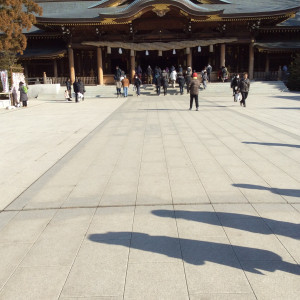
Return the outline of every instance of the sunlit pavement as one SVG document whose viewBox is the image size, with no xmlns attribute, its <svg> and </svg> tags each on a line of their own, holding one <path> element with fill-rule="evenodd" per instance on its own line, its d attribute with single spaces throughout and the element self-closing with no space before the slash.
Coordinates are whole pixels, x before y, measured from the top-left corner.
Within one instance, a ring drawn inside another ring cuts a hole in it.
<svg viewBox="0 0 300 300">
<path fill-rule="evenodd" d="M 113 87 L 101 88 L 102 97 L 91 97 L 80 103 L 67 103 L 63 101 L 32 100 L 28 108 L 12 112 L 0 111 L 1 141 L 0 258 L 0 299 L 232 299 L 298 299 L 300 294 L 300 95 L 295 93 L 251 91 L 245 108 L 234 102 L 229 85 L 209 84 L 208 90 L 200 92 L 199 111 L 189 111 L 189 97 L 170 89 L 167 96 L 155 96 L 153 86 L 147 86 L 140 97 L 130 95 L 127 99 L 115 97 Z"/>
</svg>

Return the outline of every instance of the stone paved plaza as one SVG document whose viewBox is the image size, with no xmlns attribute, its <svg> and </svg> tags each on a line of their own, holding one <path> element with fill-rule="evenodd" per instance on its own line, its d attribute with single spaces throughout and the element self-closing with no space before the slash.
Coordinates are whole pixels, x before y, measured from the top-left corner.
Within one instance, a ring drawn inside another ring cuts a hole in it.
<svg viewBox="0 0 300 300">
<path fill-rule="evenodd" d="M 84 102 L 75 104 L 56 99 L 30 100 L 28 108 L 15 111 L 0 110 L 1 153 L 0 172 L 0 299 L 239 299 L 300 299 L 300 94 L 279 91 L 265 84 L 263 88 L 253 85 L 245 109 L 234 103 L 228 84 L 210 84 L 208 90 L 200 92 L 200 110 L 188 111 L 189 100 L 187 95 L 177 95 L 171 88 L 169 96 L 156 97 L 151 86 L 142 89 L 142 97 L 114 98 L 115 87 L 98 87 L 100 96 L 91 94 Z"/>
</svg>

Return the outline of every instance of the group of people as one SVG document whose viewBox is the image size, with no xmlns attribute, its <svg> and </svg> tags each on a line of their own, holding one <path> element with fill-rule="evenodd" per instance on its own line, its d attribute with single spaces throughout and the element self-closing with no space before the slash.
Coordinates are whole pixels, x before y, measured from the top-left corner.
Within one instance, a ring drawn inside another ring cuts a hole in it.
<svg viewBox="0 0 300 300">
<path fill-rule="evenodd" d="M 18 91 L 20 92 L 20 96 L 19 100 L 18 97 L 17 90 L 15 86 L 13 86 L 12 91 L 12 98 L 13 106 L 18 107 L 20 107 L 21 106 L 20 102 L 22 102 L 22 108 L 23 107 L 27 107 L 28 97 L 28 88 L 25 84 L 25 83 L 21 81 L 19 84 L 19 86 Z"/>
<path fill-rule="evenodd" d="M 73 84 L 73 88 L 75 96 L 75 102 L 84 101 L 84 93 L 86 92 L 85 89 L 84 84 L 80 79 L 76 79 L 74 83 Z M 72 95 L 71 90 L 72 84 L 70 79 L 69 77 L 65 83 L 66 85 L 65 95 L 64 95 L 66 100 L 68 101 L 72 101 Z"/>
<path fill-rule="evenodd" d="M 239 75 L 240 74 L 235 74 L 232 79 L 231 82 L 231 87 L 233 91 L 234 102 L 236 102 L 240 101 L 240 105 L 244 107 L 246 107 L 246 99 L 247 99 L 250 87 L 250 81 L 248 77 L 248 73 L 243 73 L 243 77 L 241 79 Z"/>
</svg>

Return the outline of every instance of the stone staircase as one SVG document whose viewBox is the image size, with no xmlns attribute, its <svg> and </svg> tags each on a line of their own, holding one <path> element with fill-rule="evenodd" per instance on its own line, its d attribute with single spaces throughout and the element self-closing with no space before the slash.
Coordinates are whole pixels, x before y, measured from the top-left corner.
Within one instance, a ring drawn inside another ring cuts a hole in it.
<svg viewBox="0 0 300 300">
<path fill-rule="evenodd" d="M 259 94 L 270 95 L 277 94 L 281 92 L 286 92 L 288 90 L 284 83 L 280 81 L 271 81 L 267 82 L 253 81 L 251 83 L 251 94 Z M 116 89 L 114 85 L 109 85 L 107 86 L 86 86 L 85 99 L 100 98 L 116 98 Z M 221 82 L 214 83 L 216 82 L 208 84 L 207 90 L 200 91 L 203 93 L 210 95 L 227 94 L 231 94 L 230 82 L 220 83 Z M 40 100 L 44 99 L 47 100 L 64 100 L 64 95 L 65 87 L 61 86 L 58 94 L 48 95 L 39 95 L 38 98 Z M 145 93 L 150 94 L 155 94 L 155 87 L 148 85 L 143 85 L 141 89 L 141 94 Z M 169 86 L 169 93 L 179 92 L 178 86 L 174 89 Z M 131 85 L 129 89 L 129 96 L 136 95 Z"/>
</svg>

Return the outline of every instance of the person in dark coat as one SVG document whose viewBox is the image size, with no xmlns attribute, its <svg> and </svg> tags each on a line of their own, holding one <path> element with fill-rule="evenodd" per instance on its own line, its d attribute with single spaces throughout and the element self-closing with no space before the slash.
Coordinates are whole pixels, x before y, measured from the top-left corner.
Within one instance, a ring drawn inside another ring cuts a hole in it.
<svg viewBox="0 0 300 300">
<path fill-rule="evenodd" d="M 167 93 L 168 85 L 168 75 L 166 71 L 164 70 L 163 70 L 161 78 L 161 84 L 163 88 L 164 92 L 164 97 Z"/>
<path fill-rule="evenodd" d="M 79 78 L 78 82 L 79 86 L 79 91 L 83 96 L 82 97 L 82 101 L 84 101 L 84 94 L 86 91 L 84 85 L 84 84 Z"/>
<path fill-rule="evenodd" d="M 27 94 L 28 90 L 24 83 L 22 82 L 20 82 L 19 85 L 20 97 L 20 101 L 22 101 L 22 105 L 23 107 L 27 107 L 28 96 Z"/>
<path fill-rule="evenodd" d="M 149 65 L 147 69 L 147 84 L 152 84 L 153 80 L 153 72 L 151 66 Z"/>
<path fill-rule="evenodd" d="M 69 98 L 71 99 L 72 98 L 71 91 L 71 85 L 72 85 L 69 77 L 65 83 L 66 84 L 66 88 L 69 94 Z"/>
<path fill-rule="evenodd" d="M 178 77 L 177 78 L 180 90 L 180 94 L 183 95 L 183 91 L 185 82 L 185 79 L 182 73 L 178 73 Z"/>
<path fill-rule="evenodd" d="M 160 93 L 162 82 L 162 78 L 160 74 L 158 73 L 155 78 L 156 89 L 157 95 L 160 95 Z"/>
<path fill-rule="evenodd" d="M 235 97 L 236 94 L 240 92 L 238 91 L 239 87 L 239 83 L 240 81 L 239 74 L 235 74 L 231 81 L 231 87 L 233 91 L 233 96 Z M 236 101 L 235 99 L 234 97 L 234 101 Z"/>
<path fill-rule="evenodd" d="M 80 88 L 79 83 L 77 78 L 73 84 L 73 88 L 75 95 L 75 102 L 79 102 L 78 99 L 78 93 L 80 92 Z"/>
<path fill-rule="evenodd" d="M 200 86 L 200 81 L 198 79 L 198 74 L 196 73 L 193 74 L 193 79 L 191 80 L 190 87 L 190 106 L 189 110 L 192 110 L 193 102 L 194 98 L 195 99 L 196 109 L 198 111 L 199 104 L 198 99 L 199 90 Z"/>
<path fill-rule="evenodd" d="M 116 65 L 116 68 L 114 76 L 114 80 L 116 81 L 120 81 L 121 75 L 121 70 L 118 65 L 117 67 Z"/>
<path fill-rule="evenodd" d="M 189 92 L 189 88 L 192 78 L 192 68 L 190 67 L 188 67 L 186 72 L 185 79 L 186 84 L 187 88 L 187 92 L 189 95 L 190 90 Z"/>
<path fill-rule="evenodd" d="M 137 96 L 140 96 L 140 87 L 142 83 L 141 79 L 136 75 L 135 74 L 134 81 L 134 85 L 136 89 L 136 92 Z"/>
<path fill-rule="evenodd" d="M 211 82 L 211 78 L 212 66 L 211 67 L 210 63 L 208 63 L 207 67 L 206 67 L 208 79 L 208 82 Z"/>
<path fill-rule="evenodd" d="M 178 69 L 178 73 L 183 73 L 183 69 L 181 65 L 179 65 Z"/>
<path fill-rule="evenodd" d="M 244 73 L 242 78 L 239 83 L 239 89 L 241 93 L 242 97 L 242 100 L 240 101 L 240 105 L 246 107 L 246 99 L 247 99 L 250 87 L 250 80 L 248 78 L 248 73 Z"/>
</svg>

